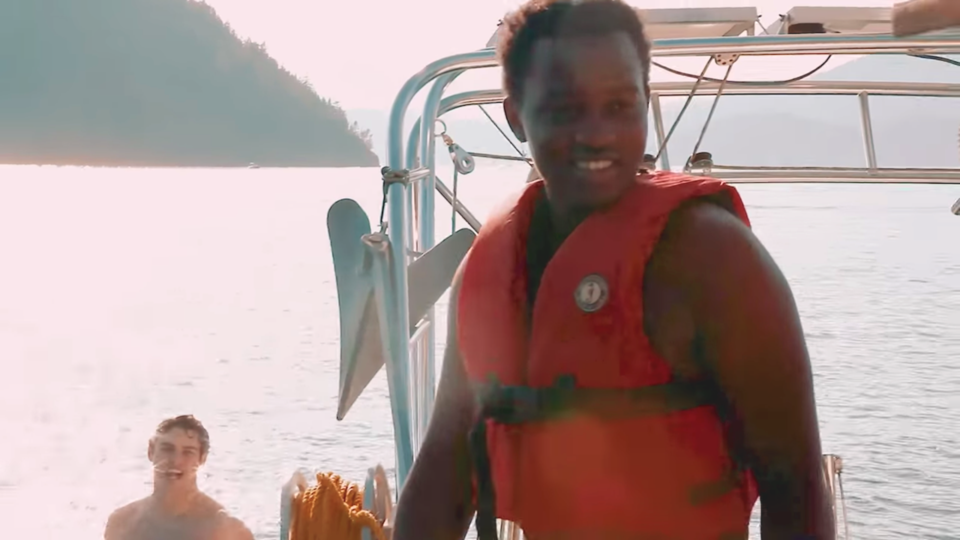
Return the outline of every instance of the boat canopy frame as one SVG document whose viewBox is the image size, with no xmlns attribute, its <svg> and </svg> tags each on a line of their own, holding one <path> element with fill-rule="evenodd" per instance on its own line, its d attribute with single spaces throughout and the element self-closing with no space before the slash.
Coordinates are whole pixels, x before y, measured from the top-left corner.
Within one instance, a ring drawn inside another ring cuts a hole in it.
<svg viewBox="0 0 960 540">
<path fill-rule="evenodd" d="M 435 193 L 439 193 L 471 228 L 478 232 L 482 223 L 454 196 L 453 189 L 436 176 L 436 122 L 445 114 L 464 107 L 501 103 L 505 95 L 501 89 L 475 90 L 444 96 L 451 82 L 467 71 L 498 66 L 493 47 L 449 56 L 429 64 L 404 83 L 391 109 L 388 133 L 388 170 L 405 171 L 420 178 L 413 184 L 390 184 L 385 191 L 386 223 L 394 258 L 407 261 L 435 245 Z M 867 167 L 753 167 L 710 165 L 710 175 L 735 183 L 960 184 L 960 168 L 888 168 L 878 166 L 868 100 L 873 96 L 938 97 L 960 97 L 960 85 L 940 83 L 825 81 L 791 81 L 780 85 L 749 85 L 694 81 L 652 83 L 650 97 L 657 143 L 664 147 L 658 161 L 661 169 L 669 169 L 669 156 L 663 143 L 667 137 L 659 99 L 697 95 L 844 95 L 858 97 Z M 960 30 L 900 38 L 889 35 L 831 34 L 800 34 L 661 39 L 653 42 L 652 58 L 700 56 L 714 60 L 725 55 L 751 56 L 802 55 L 863 55 L 870 54 L 927 56 L 960 54 Z M 414 408 L 395 402 L 396 414 L 422 432 L 414 437 L 420 439 L 429 419 L 429 408 L 414 410 L 419 406 L 432 407 L 434 388 L 434 338 L 432 330 L 416 337 L 424 344 L 412 343 L 410 352 L 396 351 L 396 364 L 410 365 L 411 354 L 423 363 L 418 380 L 426 384 L 410 390 L 424 395 L 414 396 Z M 432 82 L 419 117 L 404 141 L 404 119 L 415 94 Z M 410 321 L 403 320 L 403 305 L 392 306 L 398 328 L 410 327 Z M 404 290 L 405 272 L 399 268 L 393 278 L 398 289 Z M 469 155 L 529 161 L 525 156 L 500 156 L 475 153 Z M 398 471 L 408 470 L 412 463 L 397 463 Z"/>
<path fill-rule="evenodd" d="M 882 168 L 877 162 L 868 100 L 873 96 L 960 97 L 960 85 L 932 83 L 810 81 L 797 78 L 787 81 L 746 83 L 728 80 L 732 66 L 743 56 L 859 55 L 911 55 L 960 64 L 939 55 L 960 54 L 960 30 L 947 30 L 907 37 L 892 37 L 888 8 L 795 8 L 757 36 L 752 22 L 759 24 L 755 8 L 643 10 L 652 36 L 652 58 L 699 57 L 707 59 L 703 73 L 693 81 L 651 83 L 650 104 L 659 151 L 648 158 L 651 166 L 670 169 L 670 157 L 665 149 L 671 133 L 663 123 L 661 98 L 705 96 L 715 97 L 697 145 L 682 167 L 691 174 L 706 174 L 735 183 L 849 183 L 960 184 L 960 169 Z M 443 114 L 465 107 L 501 103 L 504 97 L 502 89 L 473 90 L 446 96 L 448 86 L 466 71 L 497 67 L 496 32 L 486 48 L 442 58 L 429 64 L 409 78 L 397 94 L 389 115 L 386 166 L 381 169 L 383 196 L 379 222 L 375 231 L 366 215 L 353 200 L 337 201 L 327 216 L 337 278 L 341 332 L 340 404 L 337 415 L 340 420 L 380 368 L 386 366 L 396 452 L 396 493 L 402 489 L 426 431 L 434 401 L 436 343 L 434 302 L 448 289 L 454 273 L 482 225 L 447 184 L 436 176 L 437 138 L 441 137 L 458 175 L 473 172 L 476 157 L 532 162 L 515 146 L 518 156 L 472 153 L 458 146 L 444 131 L 436 133 Z M 841 95 L 858 97 L 866 167 L 737 167 L 714 164 L 710 153 L 697 151 L 720 95 Z M 436 193 L 453 206 L 453 233 L 437 243 L 435 213 Z M 404 132 L 406 114 L 416 95 L 429 85 L 422 113 L 408 134 Z M 723 80 L 708 79 L 703 76 L 712 63 L 728 67 Z M 831 475 L 842 470 L 840 457 L 829 455 Z M 282 531 L 289 522 L 289 504 L 281 513 Z M 455 230 L 457 214 L 470 228 Z M 960 214 L 960 200 L 954 210 Z"/>
</svg>

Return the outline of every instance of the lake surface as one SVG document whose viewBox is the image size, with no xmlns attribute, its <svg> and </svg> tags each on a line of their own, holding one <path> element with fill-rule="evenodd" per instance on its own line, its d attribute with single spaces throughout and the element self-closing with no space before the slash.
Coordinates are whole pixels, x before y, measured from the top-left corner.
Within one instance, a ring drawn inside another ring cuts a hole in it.
<svg viewBox="0 0 960 540">
<path fill-rule="evenodd" d="M 335 420 L 338 362 L 337 300 L 325 221 L 327 208 L 338 198 L 353 197 L 376 219 L 380 201 L 379 173 L 373 169 L 331 170 L 154 170 L 29 167 L 0 167 L 0 431 L 0 538 L 97 539 L 112 508 L 150 493 L 150 468 L 146 458 L 147 440 L 162 417 L 195 413 L 211 431 L 212 452 L 201 476 L 201 486 L 245 521 L 260 540 L 277 538 L 280 488 L 295 469 L 334 470 L 357 482 L 376 461 L 393 468 L 392 430 L 385 381 L 382 372 L 342 423 Z M 784 270 L 797 298 L 813 362 L 824 451 L 842 455 L 851 533 L 860 539 L 957 538 L 960 521 L 960 431 L 960 219 L 948 211 L 960 194 L 958 186 L 744 186 L 740 188 L 758 234 Z M 526 177 L 524 169 L 479 165 L 476 173 L 461 179 L 460 196 L 480 217 Z M 438 216 L 438 232 L 449 232 L 449 211 Z"/>
</svg>

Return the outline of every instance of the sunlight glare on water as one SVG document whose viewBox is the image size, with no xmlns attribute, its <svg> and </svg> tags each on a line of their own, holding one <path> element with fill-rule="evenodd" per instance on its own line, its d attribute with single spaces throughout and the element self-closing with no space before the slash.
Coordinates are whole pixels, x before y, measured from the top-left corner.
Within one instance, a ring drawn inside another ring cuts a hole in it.
<svg viewBox="0 0 960 540">
<path fill-rule="evenodd" d="M 386 385 L 381 372 L 342 423 L 335 420 L 339 352 L 336 292 L 325 223 L 327 207 L 340 197 L 354 197 L 375 220 L 381 203 L 377 170 L 140 170 L 37 167 L 0 167 L 0 300 L 0 355 L 5 367 L 0 383 L 0 509 L 2 538 L 99 538 L 111 509 L 149 493 L 150 466 L 146 458 L 147 439 L 162 417 L 195 413 L 211 430 L 212 452 L 200 485 L 248 524 L 260 540 L 277 538 L 280 487 L 296 468 L 332 470 L 358 482 L 377 461 L 392 471 L 394 456 Z M 797 297 L 814 366 L 824 451 L 843 455 L 852 534 L 862 539 L 945 538 L 956 535 L 960 476 L 956 414 L 960 405 L 960 219 L 948 213 L 959 194 L 956 187 L 741 186 L 756 232 L 777 259 Z M 481 217 L 527 174 L 522 169 L 482 165 L 460 184 L 460 197 Z M 449 213 L 444 206 L 437 218 L 438 234 L 449 233 Z"/>
</svg>

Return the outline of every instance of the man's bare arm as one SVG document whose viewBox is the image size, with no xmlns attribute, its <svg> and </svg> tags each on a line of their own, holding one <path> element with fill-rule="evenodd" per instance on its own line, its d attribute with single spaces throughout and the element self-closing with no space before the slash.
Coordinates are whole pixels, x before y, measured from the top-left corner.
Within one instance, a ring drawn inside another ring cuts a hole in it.
<svg viewBox="0 0 960 540">
<path fill-rule="evenodd" d="M 392 540 L 444 540 L 463 539 L 475 511 L 472 502 L 472 468 L 468 444 L 468 435 L 475 418 L 473 397 L 459 351 L 457 336 L 457 307 L 462 269 L 456 275 L 450 294 L 447 344 L 433 412 L 425 438 L 398 502 Z"/>
<path fill-rule="evenodd" d="M 757 479 L 761 505 L 761 532 L 764 539 L 834 539 L 834 525 L 821 464 L 821 447 L 810 363 L 796 305 L 784 276 L 754 234 L 731 213 L 713 204 L 698 203 L 683 209 L 670 221 L 674 262 L 689 294 L 687 302 L 695 322 L 697 345 L 705 365 L 723 390 L 742 431 L 745 456 Z"/>
</svg>

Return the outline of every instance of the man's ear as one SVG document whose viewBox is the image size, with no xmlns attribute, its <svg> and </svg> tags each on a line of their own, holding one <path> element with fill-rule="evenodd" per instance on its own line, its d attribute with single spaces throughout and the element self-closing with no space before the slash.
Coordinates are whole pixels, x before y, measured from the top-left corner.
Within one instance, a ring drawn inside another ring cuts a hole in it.
<svg viewBox="0 0 960 540">
<path fill-rule="evenodd" d="M 504 113 L 511 130 L 519 142 L 523 143 L 527 142 L 526 136 L 520 117 L 518 105 L 514 99 L 508 96 L 504 99 L 503 104 Z"/>
</svg>

